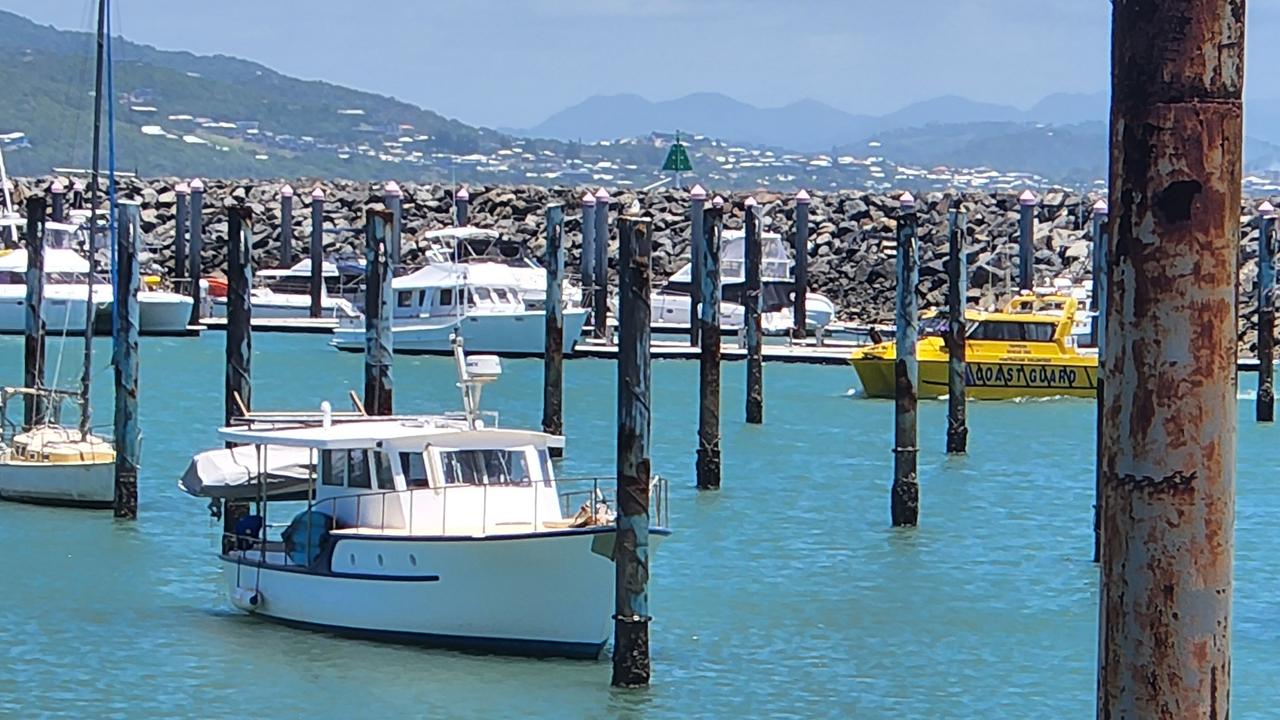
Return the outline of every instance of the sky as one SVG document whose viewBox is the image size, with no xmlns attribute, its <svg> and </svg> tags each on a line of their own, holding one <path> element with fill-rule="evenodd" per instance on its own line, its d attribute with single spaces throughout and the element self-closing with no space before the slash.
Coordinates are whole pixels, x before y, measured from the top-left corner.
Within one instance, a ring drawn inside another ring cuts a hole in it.
<svg viewBox="0 0 1280 720">
<path fill-rule="evenodd" d="M 1096 92 L 1108 89 L 1110 0 L 485 0 L 406 0 L 387 2 L 263 0 L 113 0 L 113 30 L 132 40 L 165 49 L 242 57 L 296 77 L 319 79 L 396 97 L 471 124 L 516 128 L 531 127 L 555 112 L 597 94 L 634 93 L 659 101 L 694 92 L 717 91 L 765 108 L 809 97 L 851 112 L 883 114 L 915 101 L 950 94 L 1025 107 L 1053 92 Z M 1280 1 L 1259 0 L 1249 4 L 1248 68 L 1275 67 L 1280 61 L 1280 44 L 1265 42 L 1280 33 Z M 0 0 L 0 7 L 63 29 L 90 30 L 93 0 Z M 1279 96 L 1248 70 L 1250 93 Z"/>
</svg>

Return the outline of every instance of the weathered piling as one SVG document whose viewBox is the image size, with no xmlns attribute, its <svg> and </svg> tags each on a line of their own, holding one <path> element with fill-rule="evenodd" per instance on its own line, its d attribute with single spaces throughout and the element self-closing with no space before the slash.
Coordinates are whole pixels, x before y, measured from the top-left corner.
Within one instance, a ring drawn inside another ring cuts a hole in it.
<svg viewBox="0 0 1280 720">
<path fill-rule="evenodd" d="M 589 309 L 593 306 L 594 298 L 594 266 L 596 227 L 595 213 L 596 203 L 594 194 L 589 191 L 583 194 L 581 201 L 582 215 L 581 225 L 580 270 L 580 282 L 582 294 L 582 305 Z"/>
<path fill-rule="evenodd" d="M 965 316 L 967 307 L 968 283 L 967 258 L 965 252 L 967 233 L 967 215 L 962 208 L 961 201 L 957 196 L 949 211 L 949 251 L 947 264 L 948 280 L 948 324 L 947 333 L 944 337 L 948 353 L 948 408 L 946 438 L 946 452 L 952 454 L 967 453 L 967 429 L 966 406 L 967 397 L 966 368 L 967 355 L 966 340 L 967 325 Z"/>
<path fill-rule="evenodd" d="M 699 375 L 699 406 L 698 447 L 696 455 L 696 484 L 698 489 L 719 489 L 721 482 L 720 421 L 721 338 L 720 323 L 720 248 L 723 225 L 722 214 L 723 201 L 716 197 L 711 209 L 704 210 L 701 235 L 698 239 L 696 251 L 700 259 L 701 274 L 691 279 L 700 287 L 701 302 L 699 321 L 699 337 L 701 344 Z"/>
<path fill-rule="evenodd" d="M 1113 3 L 1110 186 L 1111 228 L 1104 407 L 1098 718 L 1203 718 L 1222 720 L 1230 716 L 1232 570 L 1236 450 L 1236 312 L 1233 301 L 1240 216 L 1245 12 L 1244 0 L 1118 0 Z"/>
<path fill-rule="evenodd" d="M 1105 357 L 1107 303 L 1109 263 L 1109 245 L 1108 204 L 1102 199 L 1093 204 L 1093 250 L 1092 265 L 1093 281 L 1092 296 L 1094 307 L 1094 336 L 1099 358 Z M 1104 378 L 1099 366 L 1095 383 L 1096 391 L 1095 414 L 1095 492 L 1093 528 L 1094 532 L 1094 543 L 1093 562 L 1099 562 L 1101 550 L 1101 507 L 1103 474 Z"/>
<path fill-rule="evenodd" d="M 184 278 L 188 276 L 187 255 L 189 212 L 189 201 L 190 189 L 186 182 L 178 182 L 174 189 L 175 197 L 174 271 L 174 278 Z"/>
<path fill-rule="evenodd" d="M 243 409 L 251 408 L 251 359 L 252 353 L 250 292 L 252 285 L 252 237 L 245 225 L 251 221 L 251 213 L 247 207 L 229 204 L 226 208 L 228 226 L 227 281 L 227 319 L 225 344 L 224 421 L 228 424 L 243 415 Z"/>
<path fill-rule="evenodd" d="M 364 407 L 367 414 L 376 416 L 393 415 L 393 345 L 392 326 L 393 296 L 391 282 L 394 272 L 393 246 L 388 237 L 393 230 L 394 215 L 390 210 L 383 211 L 367 209 L 365 221 L 365 252 L 366 268 L 365 291 L 365 310 Z"/>
<path fill-rule="evenodd" d="M 648 685 L 650 678 L 647 590 L 649 571 L 648 537 L 649 521 L 651 394 L 650 376 L 651 264 L 650 220 L 624 217 L 619 220 L 619 315 L 617 470 L 617 495 L 619 508 L 614 552 L 615 566 L 615 630 L 612 685 L 619 687 L 640 687 Z"/>
<path fill-rule="evenodd" d="M 597 338 L 607 338 L 608 296 L 608 265 L 610 230 L 609 213 L 611 198 L 609 194 L 604 188 L 600 188 L 595 195 L 596 205 L 595 219 L 596 223 L 595 246 L 593 293 L 593 311 L 594 333 Z"/>
<path fill-rule="evenodd" d="M 917 218 L 914 198 L 909 193 L 901 196 L 897 230 L 896 265 L 897 269 L 895 315 L 896 328 L 894 453 L 894 471 L 891 495 L 891 520 L 894 527 L 918 525 L 919 487 L 917 473 L 917 385 L 918 375 L 917 344 L 918 317 L 917 304 L 918 267 L 916 230 Z"/>
<path fill-rule="evenodd" d="M 698 347 L 700 343 L 700 311 L 699 306 L 702 296 L 701 292 L 702 262 L 702 254 L 699 250 L 700 244 L 705 241 L 703 225 L 707 193 L 700 184 L 695 184 L 690 193 L 690 267 L 691 271 L 690 294 L 690 313 L 689 318 L 691 347 Z"/>
<path fill-rule="evenodd" d="M 190 232 L 188 261 L 189 265 L 188 276 L 190 283 L 189 292 L 193 301 L 190 323 L 195 326 L 200 322 L 202 302 L 200 280 L 202 275 L 203 229 L 203 204 L 205 187 L 202 179 L 196 178 L 190 182 Z"/>
<path fill-rule="evenodd" d="M 763 420 L 763 378 L 761 304 L 762 287 L 761 270 L 762 250 L 760 210 L 755 198 L 748 198 L 745 203 L 745 215 L 744 219 L 745 239 L 744 257 L 745 265 L 744 309 L 744 328 L 747 352 L 746 405 L 746 423 L 761 424 Z"/>
<path fill-rule="evenodd" d="M 455 226 L 460 227 L 466 227 L 469 223 L 469 210 L 470 196 L 467 188 L 463 185 L 454 195 Z"/>
<path fill-rule="evenodd" d="M 1038 202 L 1036 195 L 1030 190 L 1026 190 L 1019 197 L 1020 214 L 1019 219 L 1019 289 L 1024 290 L 1032 290 L 1034 282 L 1034 257 L 1035 209 Z"/>
<path fill-rule="evenodd" d="M 545 333 L 544 358 L 543 411 L 542 426 L 543 432 L 554 435 L 563 435 L 563 341 L 564 337 L 562 292 L 564 268 L 564 222 L 563 207 L 559 204 L 551 204 L 546 209 L 546 244 L 544 265 L 546 270 Z M 548 450 L 552 458 L 562 457 L 563 447 L 553 447 Z"/>
<path fill-rule="evenodd" d="M 309 257 L 309 274 L 310 318 L 318 318 L 322 317 L 323 265 L 323 222 L 325 194 L 322 188 L 317 184 L 311 194 L 311 219 Z"/>
<path fill-rule="evenodd" d="M 279 266 L 283 268 L 293 267 L 293 206 L 295 191 L 291 185 L 285 183 L 280 190 L 280 217 L 279 240 Z"/>
<path fill-rule="evenodd" d="M 806 338 L 807 329 L 808 251 L 810 196 L 806 190 L 802 189 L 795 195 L 794 276 L 793 305 L 793 322 L 792 337 L 796 339 Z"/>
<path fill-rule="evenodd" d="M 1275 209 L 1270 202 L 1264 202 L 1258 209 L 1259 238 L 1258 243 L 1258 271 L 1257 286 L 1258 290 L 1257 329 L 1258 384 L 1255 412 L 1257 422 L 1272 422 L 1274 418 L 1274 396 L 1273 375 L 1275 324 L 1275 309 L 1274 290 L 1275 282 L 1274 249 Z"/>
<path fill-rule="evenodd" d="M 26 200 L 26 241 L 27 253 L 24 349 L 24 386 L 36 390 L 43 388 L 45 375 L 46 324 L 43 315 L 44 285 L 44 244 L 45 200 L 37 195 Z M 23 428 L 31 428 L 41 421 L 47 409 L 41 395 L 36 394 L 25 397 Z"/>
<path fill-rule="evenodd" d="M 401 233 L 403 192 L 398 184 L 393 181 L 388 181 L 384 187 L 384 204 L 387 211 L 391 214 L 386 233 L 389 261 L 393 267 L 399 267 L 401 258 Z"/>
<path fill-rule="evenodd" d="M 65 206 L 66 190 L 60 181 L 54 180 L 50 187 L 50 208 L 48 218 L 54 222 L 65 222 L 66 216 Z"/>
<path fill-rule="evenodd" d="M 117 518 L 137 519 L 137 490 L 141 435 L 137 412 L 138 408 L 139 361 L 138 356 L 139 321 L 138 294 L 140 285 L 138 252 L 139 242 L 139 206 L 135 203 L 120 203 L 117 210 L 116 259 L 113 311 L 114 315 L 113 350 L 112 360 L 115 381 L 114 404 L 114 432 L 116 456 L 114 471 L 113 515 Z"/>
</svg>

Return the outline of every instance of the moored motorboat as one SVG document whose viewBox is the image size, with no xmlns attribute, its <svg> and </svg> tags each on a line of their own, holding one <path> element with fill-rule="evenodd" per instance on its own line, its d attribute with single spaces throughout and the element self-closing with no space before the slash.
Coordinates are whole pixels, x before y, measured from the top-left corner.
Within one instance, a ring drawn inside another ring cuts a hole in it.
<svg viewBox="0 0 1280 720">
<path fill-rule="evenodd" d="M 1026 294 L 1014 297 L 1001 312 L 967 311 L 966 316 L 969 326 L 966 338 L 966 393 L 972 399 L 1001 399 L 1067 396 L 1092 397 L 1096 396 L 1097 354 L 1077 349 L 1073 336 L 1078 301 L 1070 296 Z M 922 322 L 918 348 L 918 398 L 940 398 L 948 394 L 949 355 L 944 340 L 946 317 L 935 316 Z M 896 345 L 890 341 L 855 350 L 850 358 L 867 397 L 894 398 Z"/>
<path fill-rule="evenodd" d="M 266 269 L 255 272 L 255 285 L 249 294 L 254 319 L 288 319 L 309 318 L 311 314 L 310 276 L 311 259 L 303 259 L 292 267 L 280 269 Z M 350 300 L 335 293 L 342 283 L 344 277 L 335 263 L 323 261 L 321 273 L 320 302 L 321 317 L 342 319 L 360 317 L 357 308 Z M 225 318 L 227 313 L 226 283 L 212 283 L 212 317 Z"/>
<path fill-rule="evenodd" d="M 243 518 L 225 540 L 220 558 L 231 605 L 256 616 L 298 626 L 375 639 L 531 655 L 597 658 L 610 636 L 614 606 L 614 511 L 600 480 L 585 481 L 576 491 L 564 489 L 549 460 L 549 448 L 562 444 L 563 438 L 534 431 L 505 429 L 480 419 L 479 384 L 498 375 L 497 357 L 459 358 L 463 414 L 340 421 L 325 410 L 318 421 L 222 428 L 219 435 L 238 449 L 211 451 L 228 457 L 216 463 L 202 453 L 208 481 L 193 481 L 196 460 L 181 483 L 193 495 L 257 503 L 258 513 Z M 282 499 L 307 499 L 302 512 L 291 511 L 278 540 L 269 537 L 269 515 Z M 651 545 L 665 536 L 665 483 L 657 479 L 650 491 L 659 525 L 650 530 Z"/>
</svg>

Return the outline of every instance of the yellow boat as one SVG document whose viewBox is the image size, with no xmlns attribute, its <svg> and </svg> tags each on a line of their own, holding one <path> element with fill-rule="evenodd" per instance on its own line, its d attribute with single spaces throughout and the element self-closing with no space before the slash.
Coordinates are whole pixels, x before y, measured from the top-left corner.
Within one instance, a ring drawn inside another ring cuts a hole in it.
<svg viewBox="0 0 1280 720">
<path fill-rule="evenodd" d="M 967 394 L 969 398 L 990 400 L 1062 396 L 1095 397 L 1098 361 L 1096 353 L 1081 352 L 1073 343 L 1072 330 L 1078 306 L 1077 299 L 1068 296 L 1024 294 L 1013 298 L 1001 312 L 967 311 L 966 360 Z M 917 354 L 919 371 L 918 394 L 919 398 L 939 398 L 948 395 L 948 353 L 943 337 L 946 327 L 946 317 L 934 316 L 922 322 Z M 868 397 L 892 398 L 894 394 L 894 375 L 895 347 L 893 342 L 884 342 L 854 351 L 851 360 Z"/>
</svg>

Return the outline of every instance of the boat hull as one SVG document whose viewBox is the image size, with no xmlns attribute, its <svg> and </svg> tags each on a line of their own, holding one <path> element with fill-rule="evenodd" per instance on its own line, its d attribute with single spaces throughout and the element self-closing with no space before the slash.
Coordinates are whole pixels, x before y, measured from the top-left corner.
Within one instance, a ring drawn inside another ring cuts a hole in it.
<svg viewBox="0 0 1280 720">
<path fill-rule="evenodd" d="M 138 313 L 139 333 L 146 335 L 170 336 L 186 335 L 193 305 L 192 298 L 174 293 L 157 291 L 138 293 Z"/>
<path fill-rule="evenodd" d="M 545 313 L 527 311 L 515 313 L 472 313 L 457 321 L 415 320 L 404 318 L 394 320 L 392 330 L 392 349 L 397 354 L 453 354 L 452 335 L 456 332 L 461 336 L 467 352 L 495 354 L 511 357 L 541 357 L 545 350 Z M 332 344 L 340 350 L 362 353 L 365 348 L 365 325 L 361 322 L 346 322 L 334 331 Z M 563 312 L 563 353 L 571 354 L 586 321 L 586 310 L 572 307 Z"/>
<path fill-rule="evenodd" d="M 19 502 L 72 507 L 105 508 L 113 506 L 114 496 L 114 462 L 56 463 L 41 463 L 0 460 L 0 499 Z"/>
<path fill-rule="evenodd" d="M 47 291 L 41 307 L 46 326 L 46 332 L 50 335 L 80 335 L 84 333 L 86 311 L 84 293 L 80 291 L 79 296 L 58 291 Z M 10 294 L 0 297 L 0 334 L 24 334 L 26 324 L 26 314 L 25 287 L 23 287 L 23 294 L 19 296 Z M 110 304 L 99 301 L 94 317 L 109 317 Z"/>
<path fill-rule="evenodd" d="M 335 537 L 331 557 L 318 560 L 325 572 L 270 565 L 224 556 L 224 575 L 232 605 L 260 616 L 294 625 L 374 639 L 504 653 L 597 658 L 612 632 L 614 568 L 610 555 L 614 532 L 611 527 L 510 536 L 419 538 L 393 537 Z M 661 535 L 655 531 L 650 542 L 654 545 Z"/>
<path fill-rule="evenodd" d="M 1096 397 L 1097 365 L 1083 361 L 1077 363 L 986 361 L 966 362 L 966 392 L 968 399 L 997 400 L 1022 398 L 1069 397 Z M 867 357 L 851 360 L 867 397 L 892 399 L 894 395 L 894 358 Z M 947 396 L 949 365 L 947 360 L 920 360 L 917 396 L 922 399 L 936 399 Z"/>
</svg>

